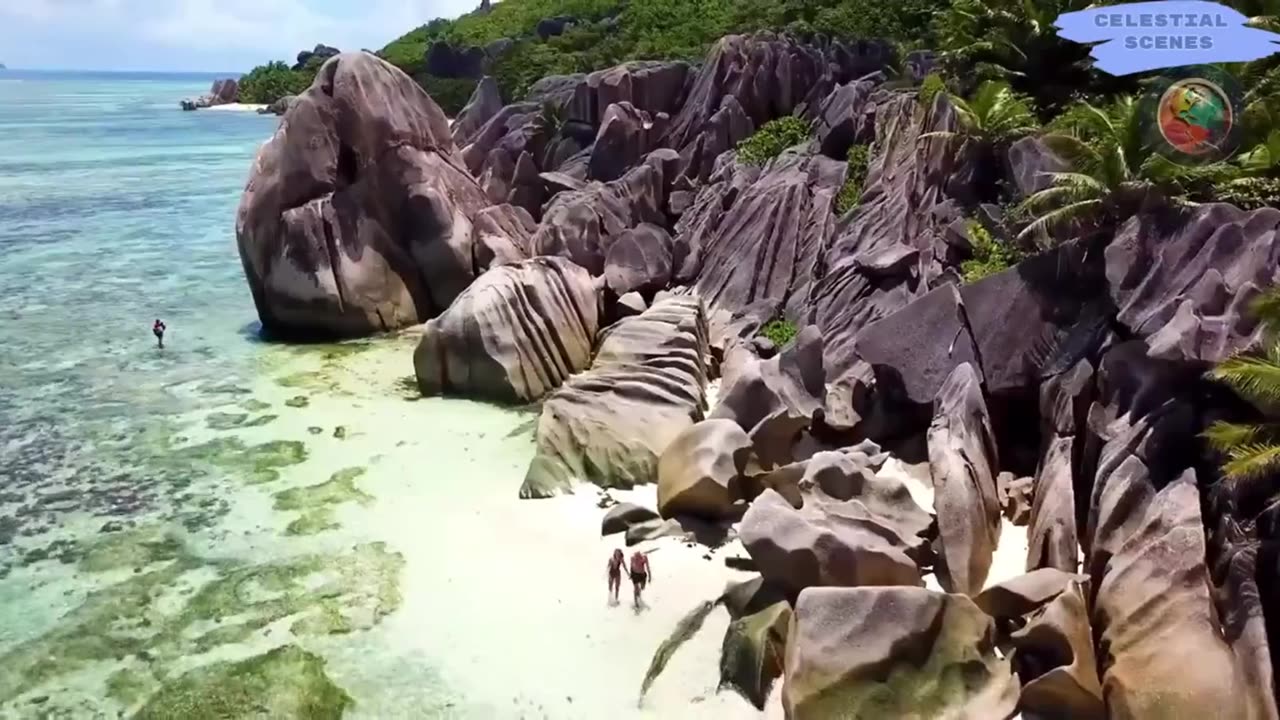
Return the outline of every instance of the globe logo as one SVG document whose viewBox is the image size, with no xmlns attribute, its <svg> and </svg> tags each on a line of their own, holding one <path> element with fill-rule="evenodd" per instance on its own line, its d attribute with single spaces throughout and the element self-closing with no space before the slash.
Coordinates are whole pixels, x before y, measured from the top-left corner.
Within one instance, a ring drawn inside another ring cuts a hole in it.
<svg viewBox="0 0 1280 720">
<path fill-rule="evenodd" d="M 1230 100 L 1224 90 L 1211 81 L 1201 78 L 1190 78 L 1175 82 L 1162 94 L 1158 106 L 1158 127 L 1162 137 L 1180 154 L 1196 157 L 1212 154 L 1220 156 L 1226 148 L 1235 121 Z"/>
<path fill-rule="evenodd" d="M 1192 166 L 1211 164 L 1227 159 L 1236 151 L 1241 139 L 1242 127 L 1238 109 L 1244 106 L 1238 81 L 1220 68 L 1209 66 L 1191 66 L 1167 70 L 1147 82 L 1148 88 L 1141 100 L 1140 116 L 1144 127 L 1145 143 L 1149 149 L 1178 164 Z"/>
</svg>

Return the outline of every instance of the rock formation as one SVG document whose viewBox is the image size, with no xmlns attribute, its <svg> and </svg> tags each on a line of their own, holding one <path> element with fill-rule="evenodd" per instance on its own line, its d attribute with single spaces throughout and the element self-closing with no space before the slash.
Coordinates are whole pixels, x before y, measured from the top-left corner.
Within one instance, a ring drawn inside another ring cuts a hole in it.
<svg viewBox="0 0 1280 720">
<path fill-rule="evenodd" d="M 944 93 L 923 106 L 907 78 L 919 79 L 936 64 L 928 53 L 912 53 L 899 80 L 886 82 L 890 46 L 763 34 L 723 38 L 700 65 L 646 62 L 541 79 L 517 102 L 503 106 L 494 81 L 483 79 L 453 127 L 414 82 L 370 55 L 337 55 L 290 108 L 254 166 L 236 224 L 241 258 L 265 329 L 281 334 L 353 336 L 426 322 L 414 362 L 421 391 L 543 404 L 521 497 L 545 498 L 587 481 L 606 488 L 658 483 L 658 511 L 619 504 L 600 528 L 633 544 L 668 537 L 714 545 L 737 531 L 760 578 L 720 598 L 732 616 L 720 664 L 724 683 L 761 708 L 779 675 L 788 718 L 1069 716 L 1073 718 L 1223 717 L 1276 720 L 1277 518 L 1274 483 L 1223 483 L 1200 435 L 1215 419 L 1254 418 L 1259 410 L 1204 380 L 1205 369 L 1260 339 L 1246 308 L 1263 289 L 1276 283 L 1280 211 L 1211 204 L 1175 212 L 1151 206 L 1105 233 L 1042 236 L 1050 248 L 977 282 L 963 282 L 959 265 L 974 252 L 965 229 L 972 220 L 1007 238 L 997 198 L 1027 196 L 1064 164 L 1038 139 L 1020 140 L 998 154 L 938 135 L 959 128 L 956 109 Z M 740 162 L 734 147 L 765 123 L 791 113 L 813 123 L 813 138 L 756 167 Z M 997 582 L 990 575 L 1003 518 L 1028 527 L 1027 574 Z M 884 447 L 929 463 L 934 512 L 926 512 L 888 471 Z M 850 179 L 862 185 L 855 206 L 836 216 L 836 197 Z M 866 177 L 854 177 L 846 155 L 855 144 L 869 148 Z M 760 337 L 771 320 L 794 326 L 794 339 Z M 485 61 L 474 52 L 449 49 L 454 65 Z M 543 32 L 556 35 L 576 19 L 547 18 Z M 709 381 L 718 378 L 717 405 L 708 410 Z M 922 588 L 931 571 L 948 594 Z"/>
<path fill-rule="evenodd" d="M 264 330 L 282 335 L 350 336 L 394 329 L 425 320 L 443 311 L 474 278 L 470 246 L 471 220 L 487 203 L 480 187 L 456 156 L 445 115 L 417 84 L 397 69 L 368 53 L 348 53 L 331 58 L 321 69 L 313 85 L 293 102 L 275 135 L 259 151 L 237 215 L 237 240 L 243 265 Z"/>
<path fill-rule="evenodd" d="M 658 480 L 659 457 L 682 431 L 704 417 L 708 371 L 707 333 L 702 302 L 691 298 L 669 298 L 657 302 L 642 314 L 621 320 L 602 332 L 590 371 L 574 377 L 545 400 L 536 435 L 537 450 L 520 492 L 522 497 L 546 497 L 568 489 L 575 481 L 588 481 L 604 487 L 629 487 Z"/>
<path fill-rule="evenodd" d="M 538 400 L 590 363 L 592 343 L 599 324 L 594 283 L 583 269 L 561 258 L 536 258 L 493 269 L 467 288 L 444 313 L 428 322 L 413 359 L 419 387 L 424 395 L 451 393 L 514 403 Z"/>
</svg>

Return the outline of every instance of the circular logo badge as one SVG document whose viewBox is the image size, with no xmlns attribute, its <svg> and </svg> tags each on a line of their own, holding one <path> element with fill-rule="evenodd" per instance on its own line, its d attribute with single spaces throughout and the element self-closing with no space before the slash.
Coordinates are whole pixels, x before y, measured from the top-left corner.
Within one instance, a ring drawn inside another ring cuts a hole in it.
<svg viewBox="0 0 1280 720">
<path fill-rule="evenodd" d="M 1240 95 L 1238 87 L 1230 76 L 1214 67 L 1184 68 L 1155 79 L 1146 97 L 1149 125 L 1155 131 L 1148 134 L 1158 136 L 1154 149 L 1173 161 L 1186 165 L 1198 165 L 1221 161 L 1231 155 L 1238 147 L 1240 131 L 1236 108 L 1240 106 Z"/>
</svg>

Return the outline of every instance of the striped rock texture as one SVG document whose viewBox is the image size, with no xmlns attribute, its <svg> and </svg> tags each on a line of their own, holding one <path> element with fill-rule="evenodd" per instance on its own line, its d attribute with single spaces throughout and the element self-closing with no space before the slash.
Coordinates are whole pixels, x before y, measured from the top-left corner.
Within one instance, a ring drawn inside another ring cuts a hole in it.
<svg viewBox="0 0 1280 720">
<path fill-rule="evenodd" d="M 423 395 L 456 394 L 514 403 L 535 401 L 590 363 L 592 342 L 598 328 L 599 318 L 595 286 L 587 271 L 563 258 L 541 257 L 491 269 L 465 291 L 442 315 L 428 322 L 414 356 L 415 372 Z"/>
<path fill-rule="evenodd" d="M 657 481 L 658 458 L 674 438 L 705 415 L 709 352 L 705 312 L 701 301 L 692 297 L 674 297 L 660 300 L 642 314 L 621 320 L 602 332 L 597 354 L 590 370 L 572 379 L 546 399 L 537 429 L 537 451 L 520 493 L 522 497 L 548 497 L 568 489 L 576 481 L 588 481 L 606 487 L 627 487 Z"/>
</svg>

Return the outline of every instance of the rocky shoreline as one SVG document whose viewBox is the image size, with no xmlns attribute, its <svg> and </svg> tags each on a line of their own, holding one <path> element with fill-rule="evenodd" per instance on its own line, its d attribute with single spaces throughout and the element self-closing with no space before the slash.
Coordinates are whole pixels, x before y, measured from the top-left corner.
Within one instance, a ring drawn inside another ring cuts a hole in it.
<svg viewBox="0 0 1280 720">
<path fill-rule="evenodd" d="M 990 188 L 1007 183 L 1025 198 L 1058 161 L 1034 136 L 1000 154 L 938 135 L 958 128 L 957 111 L 945 92 L 922 104 L 917 57 L 905 81 L 889 82 L 890 47 L 763 34 L 723 38 L 701 64 L 636 62 L 589 74 L 544 78 L 522 102 L 506 105 L 486 80 L 453 124 L 414 80 L 368 52 L 329 58 L 255 161 L 235 223 L 242 264 L 265 332 L 281 338 L 356 337 L 426 323 L 412 362 L 420 391 L 516 404 L 540 403 L 536 453 L 518 493 L 531 499 L 564 493 L 582 482 L 620 489 L 657 483 L 657 514 L 620 509 L 607 525 L 631 542 L 672 534 L 715 545 L 739 537 L 758 576 L 715 600 L 730 611 L 721 679 L 762 708 L 777 678 L 788 718 L 867 717 L 1276 718 L 1274 506 L 1266 489 L 1222 481 L 1200 435 L 1212 421 L 1247 414 L 1238 400 L 1202 379 L 1208 368 L 1258 339 L 1244 307 L 1274 281 L 1280 211 L 1219 205 L 1136 214 L 1111 234 L 1067 240 L 981 281 L 964 284 L 958 267 L 971 251 L 961 227 L 992 212 Z M 768 122 L 791 114 L 810 123 L 815 137 L 758 166 L 742 162 L 734 148 Z M 1028 528 L 1027 573 L 989 588 L 987 582 L 1005 521 Z M 883 468 L 887 454 L 929 467 L 934 502 L 926 509 Z M 869 165 L 852 209 L 836 213 L 854 145 L 869 147 Z M 758 333 L 773 321 L 799 330 L 781 348 Z"/>
</svg>

